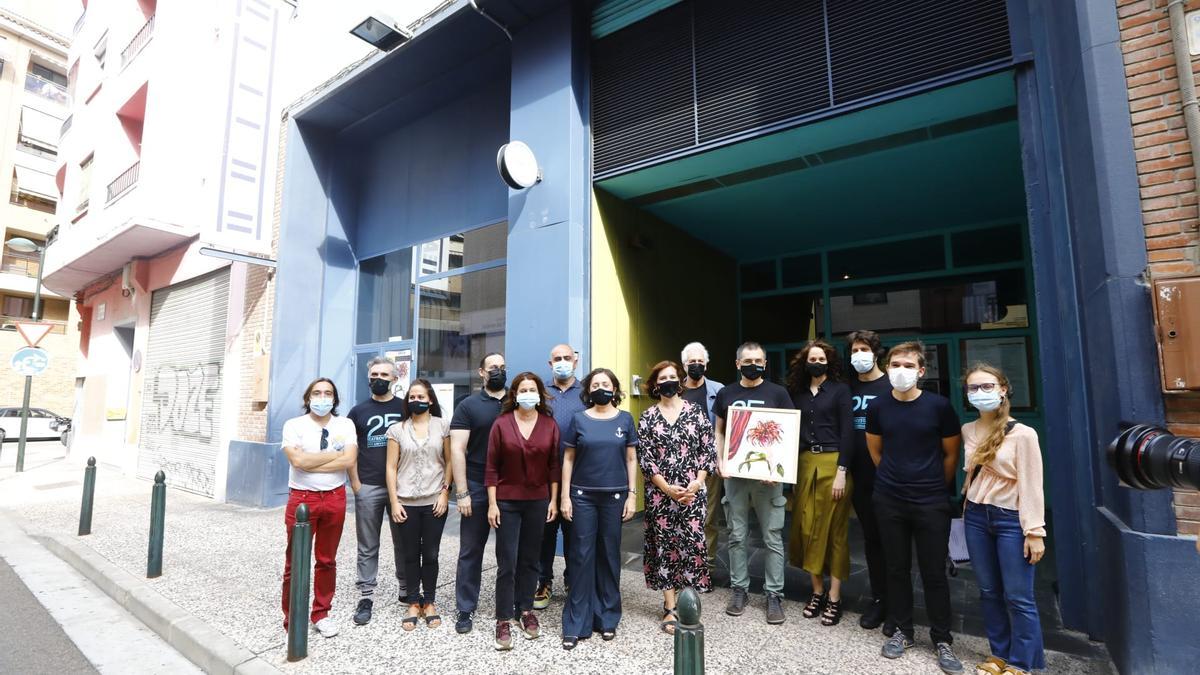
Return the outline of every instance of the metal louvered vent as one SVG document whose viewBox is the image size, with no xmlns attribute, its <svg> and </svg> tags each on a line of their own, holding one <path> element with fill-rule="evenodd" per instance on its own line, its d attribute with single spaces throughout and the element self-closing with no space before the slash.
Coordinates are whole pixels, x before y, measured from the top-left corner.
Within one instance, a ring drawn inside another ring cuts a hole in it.
<svg viewBox="0 0 1200 675">
<path fill-rule="evenodd" d="M 1011 56 L 1005 0 L 904 0 L 827 0 L 830 57 L 835 105 L 850 101 Z"/>
<path fill-rule="evenodd" d="M 701 142 L 795 117 L 830 105 L 822 0 L 766 0 L 755 2 L 729 2 L 725 0 L 695 0 L 695 41 L 697 112 Z"/>
<path fill-rule="evenodd" d="M 696 140 L 693 84 L 690 4 L 679 4 L 592 43 L 592 121 L 594 170 L 598 173 L 694 145 Z"/>
</svg>

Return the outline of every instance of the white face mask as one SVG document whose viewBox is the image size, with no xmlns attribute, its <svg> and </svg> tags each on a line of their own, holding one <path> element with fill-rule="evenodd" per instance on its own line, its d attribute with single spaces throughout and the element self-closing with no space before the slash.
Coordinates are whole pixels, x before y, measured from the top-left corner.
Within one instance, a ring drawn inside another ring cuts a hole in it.
<svg viewBox="0 0 1200 675">
<path fill-rule="evenodd" d="M 888 373 L 889 380 L 895 390 L 902 392 L 906 392 L 915 386 L 919 378 L 917 369 L 900 367 L 896 368 L 889 368 Z"/>
<path fill-rule="evenodd" d="M 541 402 L 540 395 L 536 392 L 521 392 L 516 395 L 515 399 L 520 408 L 526 410 L 530 410 L 536 407 Z"/>
<path fill-rule="evenodd" d="M 998 387 L 991 392 L 979 391 L 968 393 L 968 400 L 973 406 L 982 412 L 989 412 L 997 410 L 1000 406 L 1003 398 Z"/>
<path fill-rule="evenodd" d="M 850 361 L 852 366 L 857 373 L 864 374 L 870 372 L 875 366 L 874 352 L 856 352 L 851 354 Z"/>
</svg>

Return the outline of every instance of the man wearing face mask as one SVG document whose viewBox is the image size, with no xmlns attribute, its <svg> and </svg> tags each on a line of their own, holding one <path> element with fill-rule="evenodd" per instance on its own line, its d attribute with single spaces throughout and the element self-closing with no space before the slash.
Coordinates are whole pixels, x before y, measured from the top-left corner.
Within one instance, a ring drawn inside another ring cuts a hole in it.
<svg viewBox="0 0 1200 675">
<path fill-rule="evenodd" d="M 875 399 L 867 411 L 866 443 L 877 470 L 873 501 L 882 537 L 888 572 L 888 615 L 896 629 L 883 646 L 881 654 L 888 659 L 900 658 L 914 644 L 911 551 L 915 543 L 933 644 L 939 667 L 946 673 L 962 673 L 963 666 L 952 650 L 950 594 L 945 565 L 952 514 L 949 486 L 957 470 L 961 435 L 959 420 L 949 400 L 939 394 L 923 391 L 916 386 L 925 371 L 924 346 L 918 342 L 906 342 L 891 348 L 886 359 L 888 377 L 893 389 L 891 395 Z"/>
<path fill-rule="evenodd" d="M 478 603 L 485 546 L 491 529 L 487 519 L 488 497 L 484 482 L 489 434 L 493 424 L 499 414 L 507 380 L 504 356 L 498 353 L 489 353 L 480 362 L 477 373 L 483 385 L 479 393 L 468 395 L 456 404 L 450 426 L 450 439 L 456 502 L 460 517 L 460 546 L 456 577 L 457 632 L 464 635 L 473 629 L 473 615 Z"/>
<path fill-rule="evenodd" d="M 732 616 L 742 616 L 748 599 L 749 577 L 748 567 L 749 555 L 748 548 L 749 512 L 752 507 L 759 522 L 766 551 L 764 566 L 764 591 L 767 601 L 766 620 L 768 624 L 782 624 L 785 620 L 782 606 L 785 565 L 782 531 L 786 501 L 781 483 L 729 477 L 725 465 L 725 421 L 730 407 L 794 409 L 792 399 L 785 388 L 765 379 L 767 361 L 765 351 L 757 342 L 745 342 L 738 348 L 736 364 L 741 377 L 739 381 L 726 386 L 718 393 L 714 406 L 718 470 L 724 478 L 725 506 L 729 529 L 728 543 L 731 596 L 725 612 Z"/>
<path fill-rule="evenodd" d="M 548 358 L 553 375 L 546 388 L 547 401 L 559 430 L 561 438 L 565 438 L 567 430 L 575 413 L 582 412 L 585 408 L 581 398 L 581 387 L 576 377 L 579 356 L 570 345 L 563 343 L 553 347 Z M 553 565 L 557 548 L 558 534 L 560 525 L 563 533 L 564 585 L 569 585 L 569 571 L 570 561 L 567 544 L 570 540 L 570 522 L 559 517 L 545 524 L 541 546 L 539 562 L 540 573 L 538 587 L 533 597 L 533 608 L 539 610 L 547 608 L 552 597 L 553 581 Z M 565 446 L 560 440 L 558 461 L 561 467 Z"/>
<path fill-rule="evenodd" d="M 682 363 L 687 375 L 683 382 L 683 399 L 699 407 L 707 413 L 710 424 L 715 425 L 715 415 L 713 409 L 718 394 L 724 386 L 720 383 L 712 380 L 706 376 L 709 354 L 704 345 L 699 342 L 693 342 L 686 345 L 681 352 Z M 720 530 L 719 524 L 722 517 L 723 479 L 714 471 L 706 477 L 706 512 L 704 528 L 706 544 L 706 553 L 710 570 L 714 568 L 717 561 L 717 553 Z"/>
<path fill-rule="evenodd" d="M 397 524 L 390 518 L 390 505 L 385 476 L 388 427 L 404 418 L 403 402 L 391 392 L 397 375 L 397 367 L 392 360 L 377 356 L 368 363 L 368 380 L 372 397 L 355 405 L 346 416 L 356 427 L 359 451 L 356 465 L 349 469 L 351 487 L 354 494 L 355 516 L 357 539 L 357 588 L 362 594 L 353 618 L 356 625 L 365 625 L 371 620 L 377 579 L 381 529 L 385 513 L 390 527 L 400 598 L 407 597 L 404 569 L 404 558 Z"/>
<path fill-rule="evenodd" d="M 887 622 L 887 570 L 881 537 L 872 499 L 875 484 L 876 468 L 866 444 L 866 427 L 867 413 L 874 400 L 891 395 L 892 385 L 878 364 L 885 352 L 877 333 L 867 330 L 850 332 L 846 339 L 850 352 L 850 362 L 857 376 L 850 379 L 854 434 L 854 453 L 849 467 L 854 486 L 851 499 L 863 533 L 864 547 L 873 602 L 860 618 L 859 623 L 863 629 L 876 629 L 883 623 L 883 632 L 890 637 L 894 632 L 894 626 Z"/>
</svg>

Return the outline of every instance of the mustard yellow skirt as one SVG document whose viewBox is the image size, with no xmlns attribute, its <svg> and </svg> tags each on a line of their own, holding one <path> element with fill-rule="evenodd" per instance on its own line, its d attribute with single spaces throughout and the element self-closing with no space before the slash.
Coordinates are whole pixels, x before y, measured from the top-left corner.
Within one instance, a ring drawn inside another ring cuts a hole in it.
<svg viewBox="0 0 1200 675">
<path fill-rule="evenodd" d="M 837 453 L 813 453 L 802 451 L 799 458 L 798 479 L 793 497 L 792 522 L 789 537 L 789 557 L 791 564 L 815 575 L 827 574 L 845 581 L 850 574 L 848 534 L 851 509 L 852 479 L 847 475 L 845 493 L 839 501 L 832 498 L 832 487 L 837 471 Z"/>
</svg>

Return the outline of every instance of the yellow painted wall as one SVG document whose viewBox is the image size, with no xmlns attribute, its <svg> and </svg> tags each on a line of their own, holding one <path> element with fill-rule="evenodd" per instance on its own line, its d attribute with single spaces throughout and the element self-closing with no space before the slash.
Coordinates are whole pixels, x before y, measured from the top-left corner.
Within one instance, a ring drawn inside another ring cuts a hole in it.
<svg viewBox="0 0 1200 675">
<path fill-rule="evenodd" d="M 600 190 L 594 190 L 592 203 L 591 240 L 591 366 L 612 368 L 627 394 L 632 387 L 632 374 L 646 378 L 652 366 L 662 359 L 678 360 L 683 346 L 694 339 L 704 343 L 710 352 L 710 373 L 715 380 L 726 382 L 732 376 L 737 337 L 736 263 L 732 259 L 675 227 Z M 653 402 L 645 395 L 638 397 L 628 396 L 622 406 L 636 417 Z"/>
</svg>

